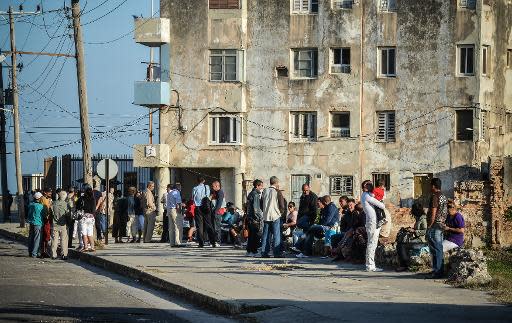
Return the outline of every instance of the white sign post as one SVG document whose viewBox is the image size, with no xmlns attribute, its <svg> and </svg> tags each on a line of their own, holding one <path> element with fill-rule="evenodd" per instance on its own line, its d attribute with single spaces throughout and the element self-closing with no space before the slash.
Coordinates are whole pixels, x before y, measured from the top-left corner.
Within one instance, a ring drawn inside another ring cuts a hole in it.
<svg viewBox="0 0 512 323">
<path fill-rule="evenodd" d="M 108 244 L 108 235 L 109 213 L 109 181 L 117 176 L 118 171 L 118 167 L 114 160 L 108 159 L 103 159 L 98 163 L 97 168 L 97 173 L 100 178 L 105 180 L 106 184 L 106 204 L 107 202 L 106 210 L 107 222 L 106 226 L 105 239 L 105 244 Z"/>
</svg>

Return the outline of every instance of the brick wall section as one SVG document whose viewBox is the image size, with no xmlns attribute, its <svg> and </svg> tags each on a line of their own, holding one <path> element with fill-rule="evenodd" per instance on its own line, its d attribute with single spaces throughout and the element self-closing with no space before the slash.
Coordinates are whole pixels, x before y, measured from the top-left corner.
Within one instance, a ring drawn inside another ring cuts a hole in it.
<svg viewBox="0 0 512 323">
<path fill-rule="evenodd" d="M 504 164 L 503 159 L 492 159 L 490 165 L 489 181 L 468 181 L 456 182 L 454 186 L 454 196 L 455 200 L 461 207 L 461 212 L 464 216 L 466 225 L 465 234 L 465 243 L 466 247 L 483 247 L 487 245 L 498 247 L 507 247 L 512 245 L 512 221 L 507 221 L 504 216 L 506 209 L 512 205 L 512 196 L 505 196 L 504 183 Z M 398 208 L 391 205 L 387 205 L 393 215 L 393 228 L 388 241 L 395 241 L 397 231 L 402 227 L 413 226 L 414 220 L 410 214 L 410 208 Z"/>
</svg>

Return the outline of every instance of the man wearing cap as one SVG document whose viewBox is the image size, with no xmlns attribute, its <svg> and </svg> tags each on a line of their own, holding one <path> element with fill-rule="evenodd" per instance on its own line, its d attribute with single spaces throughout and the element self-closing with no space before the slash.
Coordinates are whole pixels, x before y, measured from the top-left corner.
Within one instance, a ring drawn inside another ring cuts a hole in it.
<svg viewBox="0 0 512 323">
<path fill-rule="evenodd" d="M 30 203 L 28 210 L 27 222 L 29 223 L 29 241 L 28 248 L 29 256 L 35 258 L 39 255 L 41 234 L 41 229 L 43 222 L 43 214 L 44 210 L 43 206 L 41 202 L 42 195 L 39 191 L 34 194 L 34 201 Z"/>
</svg>

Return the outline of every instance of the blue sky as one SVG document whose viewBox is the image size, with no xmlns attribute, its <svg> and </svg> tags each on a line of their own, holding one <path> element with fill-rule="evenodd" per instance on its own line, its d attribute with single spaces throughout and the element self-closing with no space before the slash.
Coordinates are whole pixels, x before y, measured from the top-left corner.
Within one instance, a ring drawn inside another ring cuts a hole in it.
<svg viewBox="0 0 512 323">
<path fill-rule="evenodd" d="M 114 127 L 139 119 L 138 123 L 129 127 L 123 127 L 114 137 L 118 140 L 108 139 L 97 139 L 92 142 L 93 153 L 131 154 L 130 146 L 135 143 L 147 142 L 147 133 L 140 129 L 147 129 L 147 118 L 140 118 L 148 109 L 133 105 L 133 83 L 137 80 L 143 80 L 145 76 L 145 65 L 140 63 L 149 60 L 149 48 L 133 42 L 133 15 L 148 17 L 151 12 L 151 0 L 110 0 L 102 4 L 105 0 L 81 0 L 83 14 L 82 18 L 85 53 L 86 71 L 91 131 L 107 131 Z M 79 109 L 77 90 L 75 60 L 71 58 L 55 58 L 44 56 L 25 55 L 17 58 L 24 66 L 18 77 L 20 92 L 21 146 L 22 151 L 42 149 L 38 152 L 27 152 L 22 154 L 22 166 L 24 174 L 42 172 L 44 157 L 68 154 L 81 154 L 81 143 L 55 148 L 46 149 L 52 146 L 65 144 L 80 139 L 80 132 L 78 114 Z M 21 51 L 74 53 L 71 23 L 61 11 L 42 15 L 18 17 L 15 22 L 17 50 Z M 37 5 L 42 3 L 44 11 L 62 8 L 63 0 L 9 0 L 0 2 L 0 11 L 7 11 L 9 4 L 19 11 L 18 5 L 23 4 L 24 11 L 35 11 Z M 9 27 L 6 19 L 0 18 L 0 45 L 2 50 L 9 50 Z M 8 156 L 9 188 L 12 193 L 16 191 L 14 159 L 12 154 Z M 12 115 L 7 120 L 8 134 L 7 152 L 14 152 Z M 10 85 L 8 70 L 4 68 L 4 87 Z M 130 33 L 116 41 L 105 44 L 91 44 L 95 42 L 111 41 Z M 156 13 L 159 1 L 153 0 Z M 70 0 L 65 0 L 66 5 L 70 8 Z M 5 61 L 10 65 L 10 58 Z M 63 112 L 62 108 L 69 112 Z"/>
</svg>

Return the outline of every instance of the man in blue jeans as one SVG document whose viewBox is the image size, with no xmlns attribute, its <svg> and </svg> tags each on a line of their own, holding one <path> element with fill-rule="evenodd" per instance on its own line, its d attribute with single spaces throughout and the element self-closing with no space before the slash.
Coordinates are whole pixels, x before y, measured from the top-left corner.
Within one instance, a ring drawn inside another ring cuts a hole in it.
<svg viewBox="0 0 512 323">
<path fill-rule="evenodd" d="M 266 188 L 262 193 L 263 207 L 263 222 L 264 220 L 262 239 L 262 251 L 261 258 L 269 258 L 270 246 L 273 237 L 273 252 L 274 258 L 282 258 L 281 243 L 281 215 L 285 209 L 285 204 L 283 196 L 279 189 L 279 181 L 277 177 L 273 176 L 270 179 L 270 187 Z"/>
<path fill-rule="evenodd" d="M 432 258 L 432 273 L 431 278 L 435 279 L 443 277 L 444 270 L 443 239 L 443 233 L 444 225 L 448 213 L 447 208 L 447 199 L 441 192 L 441 180 L 438 178 L 432 178 L 431 185 L 432 196 L 430 200 L 429 209 L 427 215 L 428 227 L 427 234 L 427 238 L 431 256 Z"/>
</svg>

